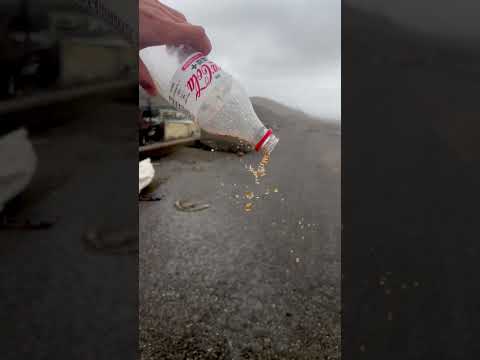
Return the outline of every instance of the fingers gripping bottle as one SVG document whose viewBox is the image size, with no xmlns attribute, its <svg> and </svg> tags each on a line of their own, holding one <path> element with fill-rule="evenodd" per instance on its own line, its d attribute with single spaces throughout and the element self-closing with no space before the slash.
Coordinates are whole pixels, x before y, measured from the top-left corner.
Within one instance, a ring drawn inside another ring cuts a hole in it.
<svg viewBox="0 0 480 360">
<path fill-rule="evenodd" d="M 267 129 L 257 117 L 247 94 L 241 85 L 229 74 L 224 71 L 215 63 L 199 52 L 194 51 L 187 47 L 156 46 L 142 49 L 139 54 L 153 79 L 160 94 L 179 110 L 190 113 L 197 121 L 202 129 L 214 134 L 234 137 L 251 145 L 255 150 L 270 153 L 278 142 L 278 138 L 273 134 L 271 129 Z"/>
</svg>

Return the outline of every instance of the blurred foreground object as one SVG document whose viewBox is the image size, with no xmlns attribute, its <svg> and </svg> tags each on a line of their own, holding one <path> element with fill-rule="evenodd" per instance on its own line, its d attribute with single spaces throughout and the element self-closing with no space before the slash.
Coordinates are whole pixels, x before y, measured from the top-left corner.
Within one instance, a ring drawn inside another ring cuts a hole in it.
<svg viewBox="0 0 480 360">
<path fill-rule="evenodd" d="M 139 163 L 139 193 L 151 183 L 154 177 L 155 173 L 153 166 L 152 166 L 150 158 L 146 158 Z"/>
<path fill-rule="evenodd" d="M 0 137 L 0 211 L 2 211 L 5 204 L 16 196 L 25 189 L 30 182 L 36 169 L 37 163 L 37 159 L 32 145 L 27 136 L 27 131 L 23 128 L 19 129 Z"/>
</svg>

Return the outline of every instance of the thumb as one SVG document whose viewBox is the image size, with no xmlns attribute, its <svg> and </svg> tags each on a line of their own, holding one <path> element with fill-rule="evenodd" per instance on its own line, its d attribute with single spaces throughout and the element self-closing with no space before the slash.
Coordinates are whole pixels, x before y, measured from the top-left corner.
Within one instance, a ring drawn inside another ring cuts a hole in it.
<svg viewBox="0 0 480 360">
<path fill-rule="evenodd" d="M 157 91 L 154 82 L 141 58 L 139 58 L 139 83 L 142 88 L 150 95 L 152 96 L 156 96 L 157 95 Z"/>
<path fill-rule="evenodd" d="M 177 29 L 172 35 L 172 43 L 175 45 L 179 45 L 184 44 L 189 45 L 195 49 L 195 50 L 203 52 L 206 56 L 209 54 L 212 48 L 210 41 L 203 27 L 189 24 L 187 23 L 176 23 L 175 25 Z"/>
</svg>

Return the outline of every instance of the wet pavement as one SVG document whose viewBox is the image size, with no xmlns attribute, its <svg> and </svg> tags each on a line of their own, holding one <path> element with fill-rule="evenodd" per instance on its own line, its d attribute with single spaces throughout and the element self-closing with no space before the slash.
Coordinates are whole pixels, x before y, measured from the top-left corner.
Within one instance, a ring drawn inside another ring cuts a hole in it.
<svg viewBox="0 0 480 360">
<path fill-rule="evenodd" d="M 139 203 L 140 244 L 140 343 L 142 359 L 340 359 L 340 131 L 338 126 L 312 120 L 299 112 L 289 111 L 270 103 L 257 103 L 256 110 L 262 120 L 277 131 L 280 141 L 267 166 L 267 174 L 256 186 L 254 177 L 245 169 L 245 165 L 258 163 L 260 156 L 252 153 L 239 157 L 233 154 L 189 148 L 184 148 L 166 157 L 153 160 L 157 176 L 149 191 L 163 197 L 161 201 Z M 200 211 L 184 213 L 174 206 L 178 200 L 211 205 Z M 248 202 L 252 202 L 251 211 L 247 212 L 243 209 Z M 255 194 L 250 201 L 244 194 L 251 191 Z"/>
</svg>

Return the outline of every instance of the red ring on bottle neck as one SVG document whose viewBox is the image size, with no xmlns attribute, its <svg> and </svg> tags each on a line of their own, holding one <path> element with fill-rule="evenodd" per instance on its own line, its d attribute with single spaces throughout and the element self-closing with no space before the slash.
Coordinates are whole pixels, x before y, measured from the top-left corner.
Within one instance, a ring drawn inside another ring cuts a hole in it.
<svg viewBox="0 0 480 360">
<path fill-rule="evenodd" d="M 255 149 L 258 152 L 269 136 L 273 133 L 272 129 L 268 129 L 267 131 L 258 143 L 256 144 Z"/>
</svg>

